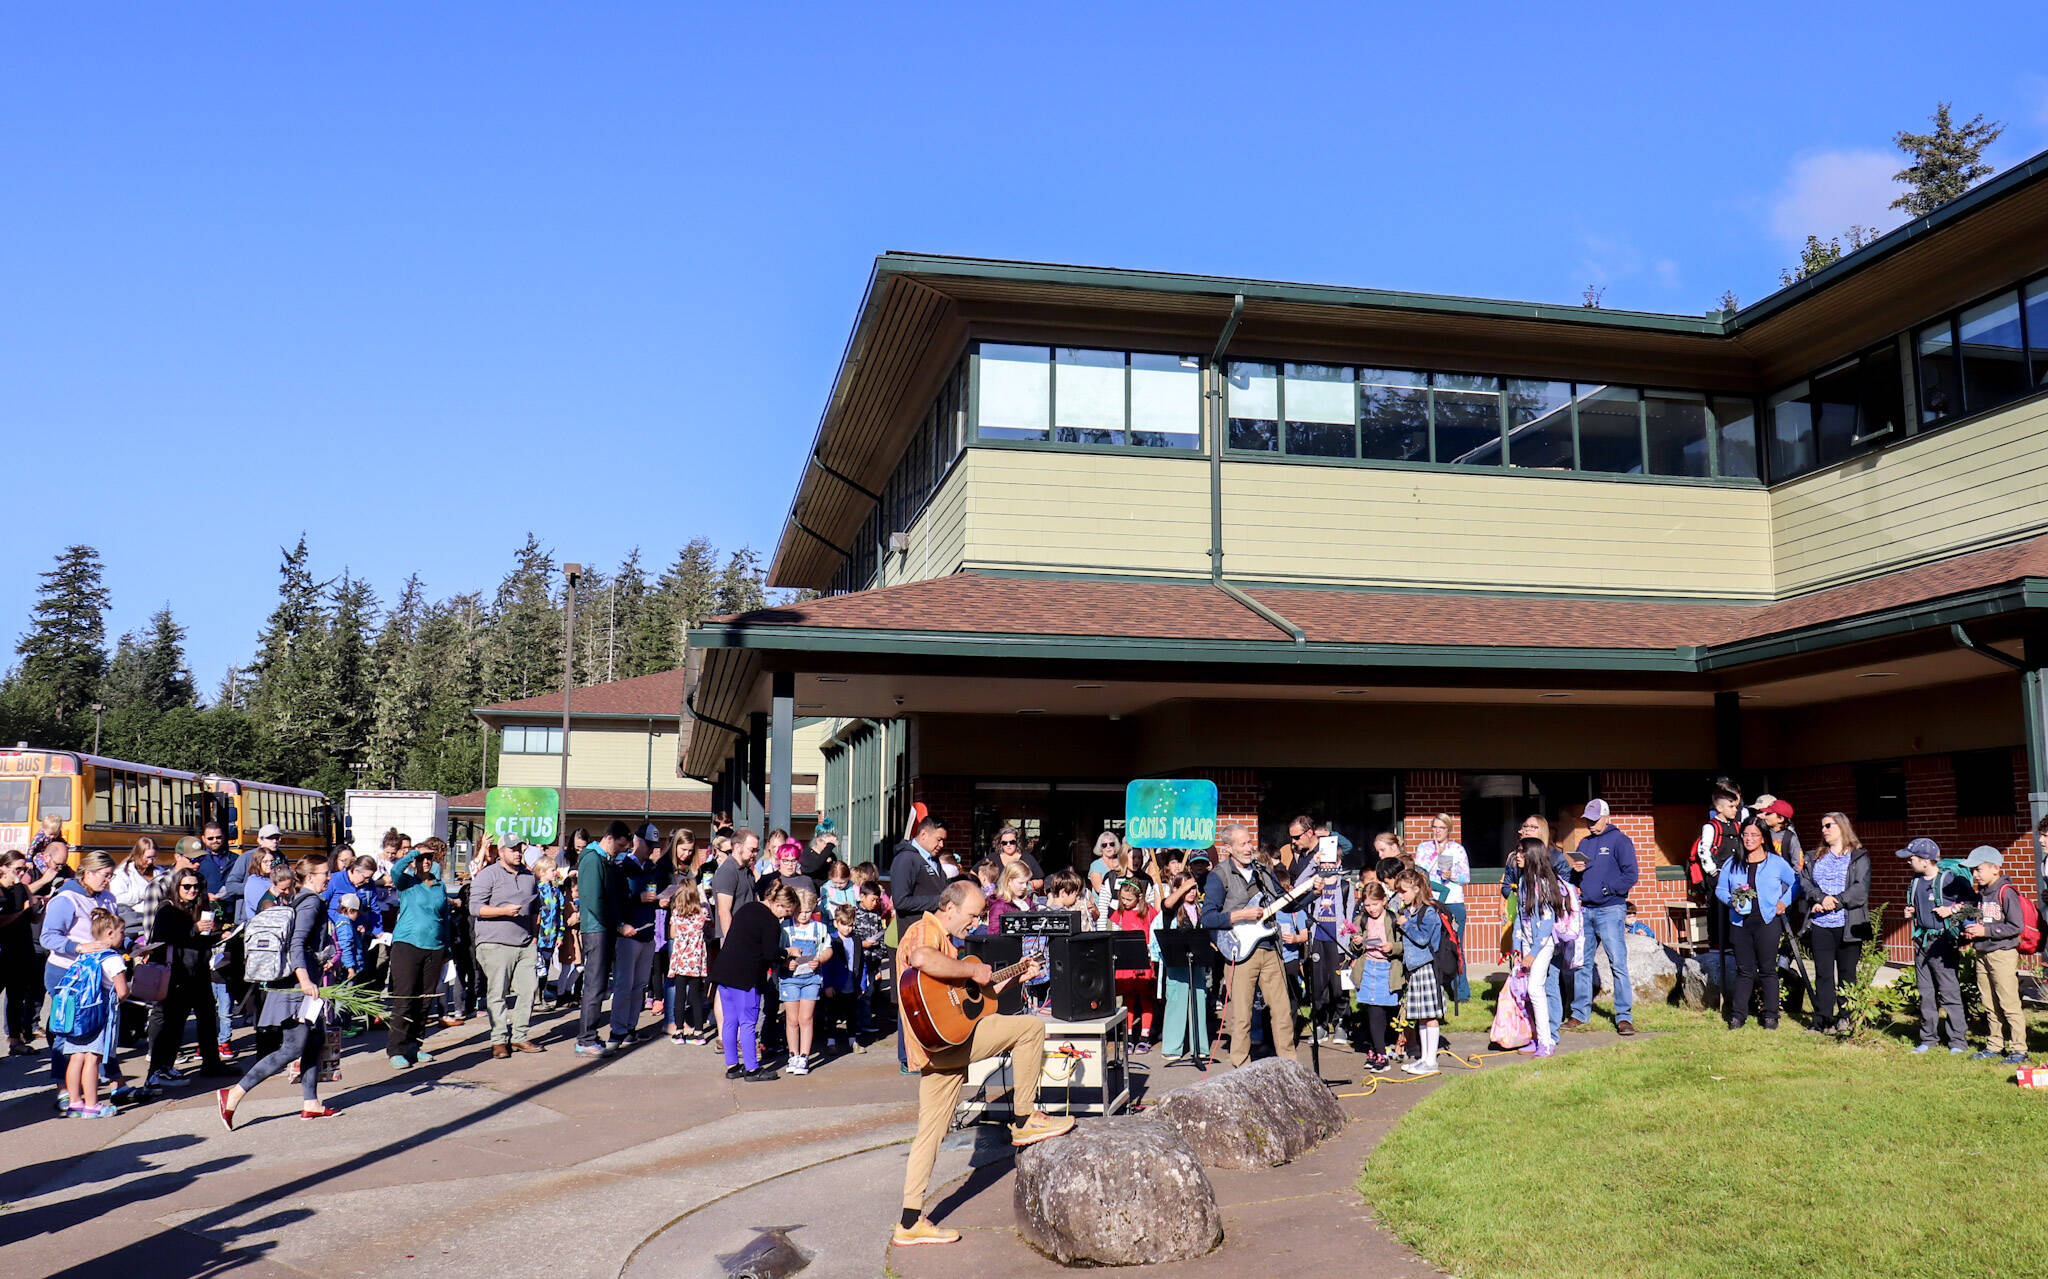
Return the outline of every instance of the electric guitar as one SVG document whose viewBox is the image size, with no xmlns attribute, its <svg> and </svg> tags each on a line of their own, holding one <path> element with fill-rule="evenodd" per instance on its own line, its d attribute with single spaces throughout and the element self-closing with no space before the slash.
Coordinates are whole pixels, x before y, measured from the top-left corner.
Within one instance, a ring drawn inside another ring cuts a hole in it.
<svg viewBox="0 0 2048 1279">
<path fill-rule="evenodd" d="M 938 979 L 915 968 L 907 968 L 899 982 L 899 1004 L 904 1024 L 927 1052 L 936 1052 L 965 1043 L 971 1037 L 975 1023 L 996 1008 L 997 997 L 992 988 L 1042 965 L 1040 958 L 1036 954 L 995 972 L 986 984 L 964 979 Z"/>
<path fill-rule="evenodd" d="M 1246 959 L 1263 940 L 1277 934 L 1277 927 L 1273 922 L 1279 913 L 1316 890 L 1312 875 L 1268 904 L 1263 893 L 1255 894 L 1246 905 L 1262 908 L 1258 919 L 1236 924 L 1228 928 L 1212 930 L 1212 938 L 1218 951 L 1227 963 L 1235 964 Z"/>
</svg>

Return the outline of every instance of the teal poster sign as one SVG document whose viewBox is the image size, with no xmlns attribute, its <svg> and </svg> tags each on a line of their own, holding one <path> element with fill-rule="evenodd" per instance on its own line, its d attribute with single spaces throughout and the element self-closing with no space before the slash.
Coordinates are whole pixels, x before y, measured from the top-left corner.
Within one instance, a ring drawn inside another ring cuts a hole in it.
<svg viewBox="0 0 2048 1279">
<path fill-rule="evenodd" d="M 487 791 L 485 811 L 486 829 L 500 842 L 515 836 L 528 843 L 545 844 L 556 842 L 559 810 L 559 791 L 545 787 L 494 787 Z"/>
<path fill-rule="evenodd" d="M 1213 781 L 1203 779 L 1134 780 L 1127 785 L 1125 840 L 1132 847 L 1206 849 L 1215 843 L 1219 791 Z"/>
</svg>

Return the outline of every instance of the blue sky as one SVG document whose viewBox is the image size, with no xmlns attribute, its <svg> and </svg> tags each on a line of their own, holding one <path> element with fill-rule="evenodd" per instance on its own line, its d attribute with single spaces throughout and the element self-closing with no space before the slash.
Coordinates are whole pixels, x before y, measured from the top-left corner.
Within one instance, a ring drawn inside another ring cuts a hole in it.
<svg viewBox="0 0 2048 1279">
<path fill-rule="evenodd" d="M 16 506 L 0 583 L 0 637 L 19 636 L 39 572 L 66 543 L 96 544 L 106 559 L 117 633 L 171 602 L 204 690 L 247 653 L 273 598 L 277 548 L 307 534 L 320 572 L 365 575 L 387 598 L 416 570 L 436 595 L 494 585 L 529 528 L 565 558 L 612 565 L 636 543 L 657 566 L 692 536 L 771 549 L 874 254 L 899 249 L 1165 269 L 1563 302 L 1600 283 L 1608 306 L 1703 313 L 1730 287 L 1748 302 L 1769 293 L 1806 232 L 1889 224 L 1890 137 L 1947 99 L 2010 124 L 1991 156 L 2003 166 L 2048 147 L 2048 15 L 2039 4 L 1983 2 L 1930 22 L 1925 6 L 1328 6 L 101 5 L 16 7 L 1 21 L 0 404 Z"/>
</svg>

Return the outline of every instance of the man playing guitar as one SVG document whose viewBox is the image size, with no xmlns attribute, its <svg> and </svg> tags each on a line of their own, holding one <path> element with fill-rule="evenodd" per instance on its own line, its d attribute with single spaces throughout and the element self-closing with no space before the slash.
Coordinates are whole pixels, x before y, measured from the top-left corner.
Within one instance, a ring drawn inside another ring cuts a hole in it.
<svg viewBox="0 0 2048 1279">
<path fill-rule="evenodd" d="M 1011 1128 L 1012 1145 L 1021 1148 L 1072 1130 L 1072 1116 L 1052 1117 L 1034 1109 L 1044 1058 L 1045 1024 L 1036 1016 L 992 1015 L 981 1016 L 965 1044 L 928 1053 L 907 1025 L 900 1025 L 910 1066 L 921 1072 L 918 1129 L 907 1160 L 902 1217 L 891 1241 L 896 1246 L 958 1242 L 959 1232 L 939 1229 L 922 1215 L 932 1170 L 941 1142 L 949 1128 L 971 1062 L 1009 1053 L 1017 1121 Z M 985 894 L 975 882 L 968 880 L 949 884 L 940 894 L 937 908 L 921 917 L 904 932 L 898 949 L 898 980 L 908 968 L 938 980 L 989 983 L 994 974 L 989 965 L 977 959 L 960 959 L 955 941 L 969 932 L 985 912 Z M 1032 958 L 1018 980 L 1035 975 L 1039 962 Z M 1011 984 L 1005 980 L 992 994 Z"/>
<path fill-rule="evenodd" d="M 1235 1068 L 1244 1066 L 1250 1058 L 1253 991 L 1263 993 L 1270 1017 L 1275 1051 L 1281 1057 L 1293 1056 L 1295 1045 L 1294 1025 L 1285 972 L 1272 935 L 1259 941 L 1249 954 L 1229 967 L 1227 999 L 1227 1031 L 1230 1041 L 1230 1064 Z M 1255 837 L 1247 824 L 1232 822 L 1218 829 L 1218 839 L 1229 859 L 1225 866 L 1211 873 L 1205 896 L 1200 926 L 1213 930 L 1229 930 L 1232 926 L 1259 920 L 1264 912 L 1258 903 L 1281 897 L 1283 891 L 1268 869 L 1258 863 Z M 1312 871 L 1304 879 L 1319 894 L 1325 885 L 1324 876 Z"/>
</svg>

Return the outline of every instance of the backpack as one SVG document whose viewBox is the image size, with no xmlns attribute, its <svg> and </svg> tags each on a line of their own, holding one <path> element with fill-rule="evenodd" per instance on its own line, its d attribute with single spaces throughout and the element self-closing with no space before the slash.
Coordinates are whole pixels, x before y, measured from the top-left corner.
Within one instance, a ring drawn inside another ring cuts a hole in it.
<svg viewBox="0 0 2048 1279">
<path fill-rule="evenodd" d="M 1431 907 L 1437 911 L 1442 929 L 1442 938 L 1431 960 L 1441 988 L 1447 999 L 1455 988 L 1456 978 L 1463 968 L 1462 945 L 1456 928 L 1449 914 L 1439 907 Z"/>
<path fill-rule="evenodd" d="M 95 952 L 79 957 L 70 967 L 52 999 L 49 1026 L 52 1033 L 79 1038 L 97 1036 L 106 1024 L 106 987 L 102 953 Z"/>
<path fill-rule="evenodd" d="M 1557 914 L 1554 925 L 1553 935 L 1555 940 L 1565 946 L 1573 945 L 1579 941 L 1583 933 L 1584 922 L 1582 910 L 1576 888 L 1568 883 L 1563 885 L 1568 909 Z"/>
<path fill-rule="evenodd" d="M 2040 949 L 2041 935 L 2040 917 L 2035 904 L 2026 894 L 2013 887 L 2013 892 L 2021 902 L 2022 908 L 2018 921 L 2022 926 L 2017 945 L 2019 953 L 2029 955 L 2037 953 Z"/>
<path fill-rule="evenodd" d="M 1704 889 L 1705 872 L 1701 857 L 1701 840 L 1696 836 L 1688 852 L 1686 866 L 1688 884 L 1692 890 Z M 1725 823 L 1717 813 L 1710 816 L 1708 821 L 1715 831 L 1716 851 L 1725 847 L 1736 828 L 1731 824 Z"/>
<path fill-rule="evenodd" d="M 283 979 L 287 973 L 287 953 L 295 920 L 293 907 L 283 904 L 276 904 L 256 914 L 244 930 L 244 979 L 251 984 L 265 984 Z"/>
</svg>

